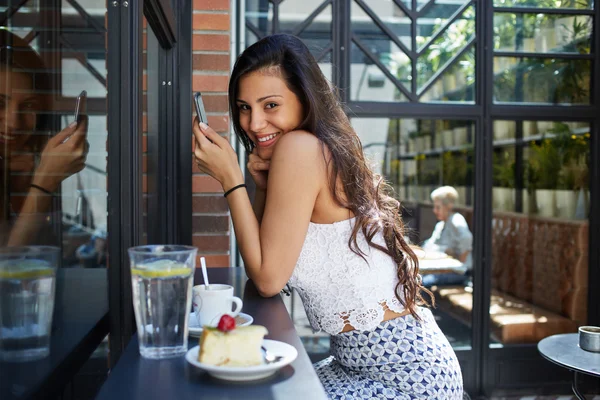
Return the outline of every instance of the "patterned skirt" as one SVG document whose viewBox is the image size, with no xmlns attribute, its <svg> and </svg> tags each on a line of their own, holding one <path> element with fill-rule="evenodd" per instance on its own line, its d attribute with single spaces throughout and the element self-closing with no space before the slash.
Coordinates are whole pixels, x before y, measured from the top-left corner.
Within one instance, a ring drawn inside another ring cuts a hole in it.
<svg viewBox="0 0 600 400">
<path fill-rule="evenodd" d="M 453 349 L 435 321 L 430 309 L 421 308 L 419 312 L 422 320 L 418 322 L 411 314 L 383 322 L 373 331 L 352 331 L 339 334 L 331 337 L 331 356 L 313 365 L 330 399 L 418 399 L 463 400 L 463 382 L 460 367 Z"/>
</svg>

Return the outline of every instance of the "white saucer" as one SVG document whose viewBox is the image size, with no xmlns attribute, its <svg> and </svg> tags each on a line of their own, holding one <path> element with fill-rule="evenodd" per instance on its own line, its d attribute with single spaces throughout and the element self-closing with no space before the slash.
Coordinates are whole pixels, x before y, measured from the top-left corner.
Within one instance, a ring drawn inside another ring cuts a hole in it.
<svg viewBox="0 0 600 400">
<path fill-rule="evenodd" d="M 274 356 L 283 356 L 281 360 L 273 363 L 247 367 L 229 367 L 209 365 L 199 362 L 197 357 L 201 346 L 196 346 L 190 349 L 186 354 L 186 360 L 192 365 L 205 371 L 212 376 L 219 379 L 231 381 L 249 381 L 261 379 L 268 377 L 274 374 L 281 368 L 289 364 L 295 360 L 298 354 L 296 349 L 292 346 L 283 342 L 264 339 L 263 346 Z"/>
<path fill-rule="evenodd" d="M 197 322 L 196 314 L 192 311 L 189 316 L 188 325 L 188 332 L 189 336 L 196 337 L 200 337 L 203 329 Z M 244 313 L 240 313 L 235 317 L 236 321 L 236 326 L 247 326 L 253 324 L 253 317 Z"/>
</svg>

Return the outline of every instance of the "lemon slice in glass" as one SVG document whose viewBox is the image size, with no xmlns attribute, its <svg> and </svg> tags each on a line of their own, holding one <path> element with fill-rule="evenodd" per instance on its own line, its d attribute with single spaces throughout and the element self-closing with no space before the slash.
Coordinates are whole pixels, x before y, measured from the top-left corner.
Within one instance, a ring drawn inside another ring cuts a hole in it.
<svg viewBox="0 0 600 400">
<path fill-rule="evenodd" d="M 169 260 L 159 260 L 148 263 L 138 264 L 131 269 L 132 275 L 140 276 L 146 278 L 157 278 L 181 276 L 186 276 L 191 274 L 192 270 L 181 263 Z"/>
<path fill-rule="evenodd" d="M 54 275 L 54 269 L 47 262 L 40 260 L 11 260 L 0 262 L 0 279 L 23 279 L 36 278 Z"/>
</svg>

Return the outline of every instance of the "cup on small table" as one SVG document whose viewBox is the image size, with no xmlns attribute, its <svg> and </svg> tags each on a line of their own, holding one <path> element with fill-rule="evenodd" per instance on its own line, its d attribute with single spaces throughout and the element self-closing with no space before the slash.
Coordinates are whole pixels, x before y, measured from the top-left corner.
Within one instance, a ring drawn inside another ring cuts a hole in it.
<svg viewBox="0 0 600 400">
<path fill-rule="evenodd" d="M 579 346 L 584 350 L 592 352 L 600 352 L 600 327 L 592 326 L 582 326 L 578 328 L 579 332 Z"/>
<path fill-rule="evenodd" d="M 221 317 L 226 314 L 234 317 L 238 315 L 242 308 L 243 304 L 242 300 L 238 297 L 234 296 L 234 290 L 233 286 L 222 284 L 210 284 L 208 289 L 205 285 L 198 285 L 193 287 L 193 307 L 199 326 L 205 326 L 216 327 Z M 235 304 L 235 309 L 232 311 L 233 304 Z"/>
</svg>

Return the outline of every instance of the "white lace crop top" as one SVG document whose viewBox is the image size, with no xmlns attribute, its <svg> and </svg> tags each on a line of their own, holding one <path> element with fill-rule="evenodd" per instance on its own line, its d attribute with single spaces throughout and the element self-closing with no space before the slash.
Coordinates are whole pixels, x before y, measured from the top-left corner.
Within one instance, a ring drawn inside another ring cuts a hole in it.
<svg viewBox="0 0 600 400">
<path fill-rule="evenodd" d="M 340 333 L 347 324 L 360 331 L 372 331 L 382 322 L 386 308 L 400 314 L 405 309 L 395 296 L 395 287 L 398 281 L 396 265 L 390 256 L 381 251 L 369 246 L 361 230 L 357 236 L 357 244 L 365 254 L 365 260 L 350 250 L 348 243 L 355 222 L 355 218 L 330 224 L 318 224 L 310 223 L 302 249 L 289 283 L 301 296 L 307 316 L 314 331 L 323 331 L 332 335 Z M 385 246 L 384 236 L 380 233 L 373 238 L 373 242 Z"/>
</svg>

